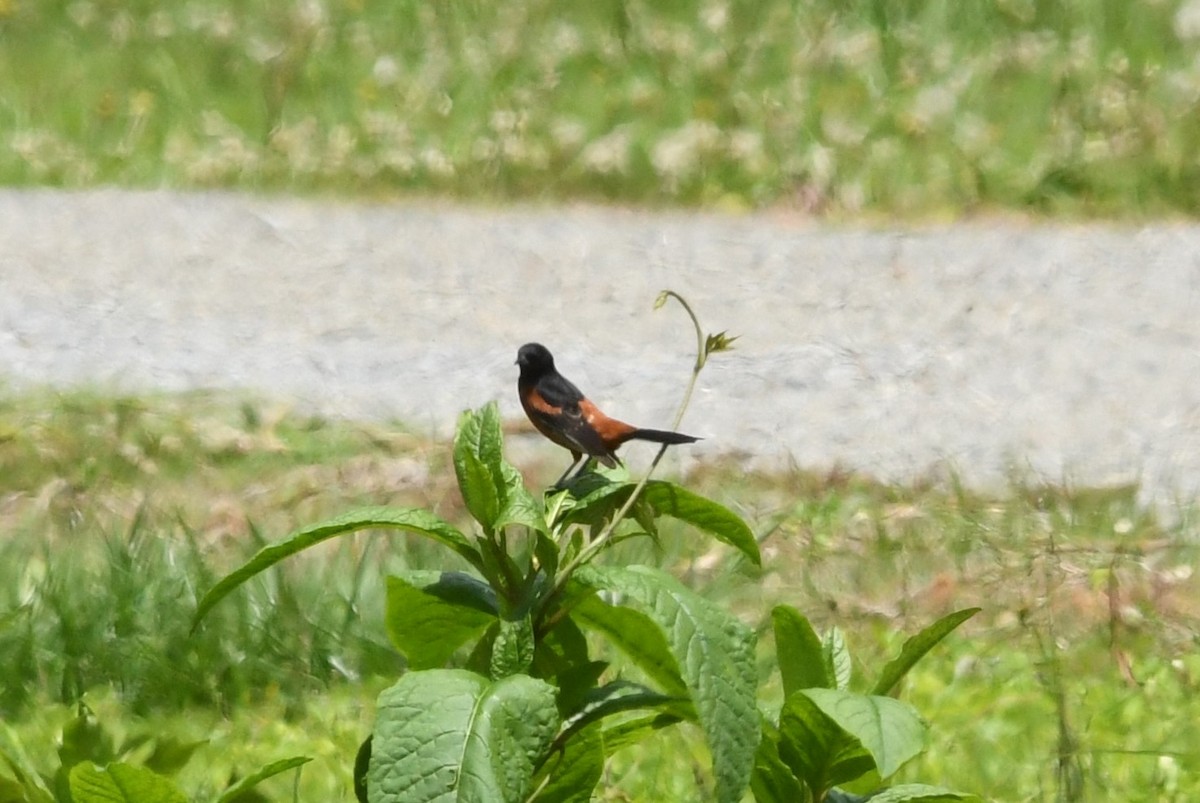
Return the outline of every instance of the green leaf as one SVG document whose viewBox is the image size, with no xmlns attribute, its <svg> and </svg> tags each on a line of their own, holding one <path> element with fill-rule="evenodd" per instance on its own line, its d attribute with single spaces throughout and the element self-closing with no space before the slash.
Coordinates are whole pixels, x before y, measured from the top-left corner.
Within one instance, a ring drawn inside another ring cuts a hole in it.
<svg viewBox="0 0 1200 803">
<path fill-rule="evenodd" d="M 590 470 L 575 477 L 568 486 L 570 504 L 572 508 L 585 507 L 632 485 L 628 470 L 622 463 L 611 469 L 594 463 Z"/>
<path fill-rule="evenodd" d="M 923 803 L 952 803 L 956 801 L 972 801 L 979 800 L 978 796 L 958 792 L 940 787 L 921 784 L 901 784 L 889 788 L 870 796 L 871 803 L 905 803 L 909 801 L 923 801 Z"/>
<path fill-rule="evenodd" d="M 568 720 L 581 711 L 587 702 L 589 695 L 598 688 L 599 679 L 610 664 L 603 661 L 586 661 L 574 666 L 565 668 L 553 677 L 553 682 L 558 688 L 557 702 L 560 714 L 564 720 Z"/>
<path fill-rule="evenodd" d="M 821 803 L 867 803 L 870 798 L 841 788 L 835 787 L 827 791 Z M 866 788 L 876 788 L 878 784 L 878 775 L 870 773 L 855 781 L 855 785 L 866 785 Z"/>
<path fill-rule="evenodd" d="M 553 577 L 557 574 L 560 562 L 560 554 L 558 544 L 545 533 L 537 532 L 534 539 L 534 555 L 537 561 L 537 568 L 547 577 Z"/>
<path fill-rule="evenodd" d="M 807 689 L 798 693 L 807 697 L 842 729 L 856 737 L 873 759 L 881 777 L 886 779 L 896 772 L 900 767 L 925 749 L 927 738 L 926 726 L 910 706 L 892 698 L 874 695 L 864 695 L 829 689 Z"/>
<path fill-rule="evenodd" d="M 573 610 L 572 617 L 583 627 L 604 634 L 611 643 L 622 651 L 669 695 L 689 696 L 688 688 L 675 657 L 662 628 L 647 615 L 633 609 L 608 604 L 593 596 L 586 599 Z"/>
<path fill-rule="evenodd" d="M 543 681 L 519 674 L 494 682 L 466 670 L 431 670 L 409 673 L 380 695 L 368 777 L 368 797 L 371 803 L 422 803 L 426 801 L 455 801 L 459 803 L 519 803 L 532 791 L 533 773 L 560 726 L 552 686 Z"/>
<path fill-rule="evenodd" d="M 657 691 L 631 681 L 617 680 L 598 688 L 593 689 L 585 695 L 582 704 L 572 716 L 564 723 L 563 732 L 569 734 L 580 730 L 611 715 L 642 709 L 664 709 L 674 713 L 680 713 L 679 708 L 680 698 L 664 695 Z"/>
<path fill-rule="evenodd" d="M 442 668 L 459 647 L 482 633 L 496 618 L 496 599 L 490 587 L 472 576 L 457 572 L 409 572 L 405 577 L 389 576 L 387 583 L 387 611 L 386 626 L 390 639 L 405 656 L 411 669 Z"/>
<path fill-rule="evenodd" d="M 517 591 L 517 587 L 521 582 L 521 572 L 505 544 L 493 533 L 479 541 L 481 559 L 480 572 L 491 586 L 496 589 L 500 597 L 505 597 L 509 594 Z"/>
<path fill-rule="evenodd" d="M 822 642 L 808 620 L 792 606 L 780 605 L 772 610 L 772 620 L 778 661 L 785 697 L 800 689 L 809 688 L 830 688 L 835 684 L 827 670 Z"/>
<path fill-rule="evenodd" d="M 495 525 L 497 529 L 511 525 L 524 526 L 545 535 L 549 530 L 542 504 L 526 488 L 522 477 L 518 470 L 506 461 L 502 461 L 500 465 L 504 491 L 502 496 L 503 504 Z"/>
<path fill-rule="evenodd" d="M 646 498 L 640 496 L 629 509 L 629 517 L 632 521 L 627 520 L 619 525 L 620 538 L 648 536 L 659 546 L 658 514 Z M 624 525 L 629 525 L 635 523 L 636 527 L 630 526 L 631 532 L 624 533 L 620 532 L 625 529 Z"/>
<path fill-rule="evenodd" d="M 603 773 L 605 756 L 601 725 L 597 722 L 580 730 L 567 740 L 562 748 L 553 752 L 542 767 L 537 779 L 540 784 L 543 777 L 549 779 L 533 800 L 537 803 L 589 803 L 592 799 L 592 794 Z"/>
<path fill-rule="evenodd" d="M 778 748 L 779 756 L 794 776 L 805 783 L 816 801 L 823 799 L 827 790 L 837 784 L 853 780 L 873 769 L 874 763 L 857 738 L 843 729 L 801 691 L 787 697 L 780 714 Z"/>
<path fill-rule="evenodd" d="M 294 768 L 300 767 L 312 760 L 310 757 L 296 756 L 269 763 L 243 778 L 225 790 L 215 803 L 232 803 L 263 781 Z"/>
<path fill-rule="evenodd" d="M 479 423 L 478 436 L 476 442 L 478 455 L 498 480 L 501 474 L 499 469 L 503 462 L 503 440 L 501 432 L 501 419 L 498 405 L 494 400 L 485 404 L 477 411 L 476 416 Z"/>
<path fill-rule="evenodd" d="M 27 800 L 25 787 L 21 783 L 6 777 L 0 776 L 0 803 L 26 803 Z"/>
<path fill-rule="evenodd" d="M 0 758 L 9 765 L 16 779 L 23 787 L 30 803 L 54 803 L 55 796 L 30 759 L 15 731 L 4 722 L 0 720 Z"/>
<path fill-rule="evenodd" d="M 368 736 L 362 743 L 357 751 L 353 768 L 353 787 L 357 803 L 370 803 L 367 789 L 367 778 L 372 750 L 373 736 Z"/>
<path fill-rule="evenodd" d="M 841 690 L 848 690 L 851 681 L 853 668 L 850 653 L 842 632 L 838 627 L 832 627 L 824 636 L 822 640 L 822 651 L 826 674 L 833 682 L 835 688 Z"/>
<path fill-rule="evenodd" d="M 914 665 L 938 643 L 964 622 L 979 612 L 981 608 L 975 607 L 954 612 L 940 619 L 905 642 L 899 655 L 885 666 L 871 693 L 878 695 L 888 695 Z"/>
<path fill-rule="evenodd" d="M 454 462 L 461 492 L 469 510 L 479 523 L 489 532 L 495 528 L 496 518 L 503 507 L 506 491 L 502 470 L 502 440 L 498 407 L 494 401 L 475 411 L 464 411 L 460 417 L 454 444 Z M 460 465 L 460 460 L 465 464 L 466 475 Z"/>
<path fill-rule="evenodd" d="M 644 489 L 642 498 L 649 503 L 656 513 L 681 520 L 739 550 L 757 566 L 761 566 L 761 555 L 752 531 L 741 518 L 724 506 L 665 481 L 649 481 Z"/>
<path fill-rule="evenodd" d="M 116 757 L 112 738 L 104 729 L 88 706 L 81 702 L 77 707 L 77 715 L 63 726 L 58 752 L 60 763 L 67 770 L 84 761 L 89 761 L 99 765 L 106 765 Z"/>
<path fill-rule="evenodd" d="M 454 444 L 454 463 L 461 494 L 470 513 L 489 534 L 509 525 L 525 526 L 540 532 L 547 532 L 544 512 L 525 486 L 519 471 L 503 459 L 503 446 L 498 406 L 493 401 L 476 411 L 464 411 L 460 417 Z"/>
<path fill-rule="evenodd" d="M 476 642 L 465 663 L 464 668 L 476 674 L 490 677 L 491 660 L 493 644 L 499 632 L 500 623 L 498 617 L 486 630 Z"/>
<path fill-rule="evenodd" d="M 684 720 L 677 714 L 661 713 L 630 720 L 608 727 L 603 731 L 605 756 L 610 757 L 621 750 L 639 743 L 666 727 L 673 726 Z"/>
<path fill-rule="evenodd" d="M 31 603 L 26 602 L 8 610 L 0 615 L 0 633 L 16 624 L 17 620 L 31 613 L 35 609 Z"/>
<path fill-rule="evenodd" d="M 571 482 L 568 495 L 558 500 L 559 518 L 562 524 L 577 524 L 595 528 L 600 527 L 626 500 L 636 484 L 629 481 L 626 472 L 622 467 L 622 477 L 614 480 L 606 470 L 591 471 L 577 477 Z"/>
<path fill-rule="evenodd" d="M 205 594 L 198 606 L 191 625 L 193 631 L 208 612 L 222 599 L 247 580 L 288 557 L 330 538 L 369 528 L 391 528 L 404 530 L 427 536 L 450 548 L 477 568 L 481 565 L 480 555 L 463 534 L 442 519 L 425 510 L 412 508 L 370 507 L 362 509 L 295 531 L 281 542 L 261 549 L 250 561 L 221 580 Z"/>
<path fill-rule="evenodd" d="M 756 565 L 761 565 L 761 559 L 756 541 L 751 530 L 739 517 L 727 508 L 669 482 L 651 480 L 644 488 L 637 505 L 632 513 L 649 535 L 656 534 L 652 516 L 669 516 L 685 522 L 740 550 Z M 579 495 L 562 515 L 563 521 L 597 527 L 627 500 L 638 484 L 625 479 L 621 469 L 621 479 L 615 479 L 607 473 L 590 473 L 579 478 L 572 484 L 572 492 Z"/>
<path fill-rule="evenodd" d="M 500 500 L 496 487 L 496 481 L 488 468 L 470 448 L 461 441 L 456 440 L 454 451 L 454 463 L 459 489 L 467 510 L 486 532 L 492 532 L 500 510 Z M 464 427 L 460 424 L 459 433 L 462 434 Z"/>
<path fill-rule="evenodd" d="M 693 701 L 712 756 L 717 801 L 739 801 L 748 784 L 760 732 L 755 696 L 757 678 L 754 632 L 725 610 L 687 588 L 666 573 L 644 566 L 616 567 L 583 566 L 575 575 L 580 584 L 612 593 L 612 603 L 633 608 L 648 616 L 661 631 Z"/>
<path fill-rule="evenodd" d="M 145 768 L 115 762 L 102 769 L 86 761 L 76 765 L 70 772 L 69 781 L 73 803 L 188 803 L 186 796 L 169 780 Z"/>
<path fill-rule="evenodd" d="M 592 682 L 587 683 L 587 688 L 593 688 L 595 680 L 603 669 L 603 664 L 598 671 L 584 668 L 604 663 L 590 661 L 587 639 L 571 617 L 564 617 L 550 630 L 542 634 L 536 643 L 532 674 L 537 677 L 558 679 L 560 711 L 570 711 L 570 707 L 564 708 L 563 700 L 571 696 L 573 678 L 585 683 L 579 673 L 589 675 L 595 671 Z"/>
<path fill-rule="evenodd" d="M 723 331 L 716 334 L 708 334 L 705 340 L 704 355 L 706 357 L 714 353 L 733 350 L 732 343 L 739 339 L 739 336 L 728 336 L 727 331 Z"/>
<path fill-rule="evenodd" d="M 499 630 L 493 643 L 490 664 L 490 675 L 495 681 L 505 677 L 527 673 L 533 661 L 535 645 L 531 618 L 527 615 L 516 619 L 500 619 Z"/>
<path fill-rule="evenodd" d="M 755 757 L 755 763 L 751 779 L 751 787 L 756 803 L 807 803 L 812 800 L 808 789 L 782 760 L 779 751 L 780 735 L 778 729 L 764 720 L 762 724 L 763 732 Z"/>
<path fill-rule="evenodd" d="M 187 764 L 198 749 L 208 744 L 210 740 L 184 741 L 171 736 L 160 736 L 155 738 L 153 751 L 143 764 L 146 768 L 163 775 L 170 775 L 179 771 Z"/>
</svg>

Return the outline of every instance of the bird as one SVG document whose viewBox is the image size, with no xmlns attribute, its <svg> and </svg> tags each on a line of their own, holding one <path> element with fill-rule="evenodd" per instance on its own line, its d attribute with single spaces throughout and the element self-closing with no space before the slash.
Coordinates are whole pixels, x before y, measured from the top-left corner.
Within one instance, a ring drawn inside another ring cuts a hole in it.
<svg viewBox="0 0 1200 803">
<path fill-rule="evenodd" d="M 561 487 L 578 464 L 580 472 L 587 463 L 587 458 L 594 458 L 605 466 L 616 467 L 620 462 L 614 451 L 629 440 L 641 440 L 667 445 L 692 443 L 701 439 L 677 432 L 636 427 L 606 415 L 571 382 L 557 371 L 551 351 L 539 343 L 531 342 L 520 347 L 515 364 L 519 366 L 518 393 L 522 407 L 535 428 L 551 441 L 569 450 L 574 460 L 554 486 Z"/>
</svg>

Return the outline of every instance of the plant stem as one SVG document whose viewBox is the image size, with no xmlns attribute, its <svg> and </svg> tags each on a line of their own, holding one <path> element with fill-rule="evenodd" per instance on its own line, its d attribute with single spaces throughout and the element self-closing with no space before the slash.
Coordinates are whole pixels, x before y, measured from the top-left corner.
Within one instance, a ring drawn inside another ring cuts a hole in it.
<svg viewBox="0 0 1200 803">
<path fill-rule="evenodd" d="M 553 599 L 560 593 L 569 579 L 578 568 L 592 559 L 607 546 L 620 522 L 624 520 L 642 492 L 666 452 L 667 445 L 663 444 L 660 448 L 649 467 L 622 506 L 597 537 L 585 546 L 557 575 L 554 585 L 546 599 Z M 655 306 L 660 308 L 668 298 L 675 298 L 684 309 L 692 321 L 697 337 L 697 355 L 690 378 L 671 429 L 678 429 L 688 406 L 700 372 L 704 367 L 707 356 L 703 331 L 693 310 L 683 297 L 671 290 L 664 290 L 659 296 Z"/>
<path fill-rule="evenodd" d="M 686 410 L 689 405 L 698 377 L 707 360 L 707 353 L 703 331 L 696 315 L 684 298 L 672 290 L 664 290 L 659 297 L 659 305 L 664 304 L 667 298 L 674 298 L 684 309 L 692 321 L 697 337 L 697 355 L 692 374 L 686 387 L 684 395 L 671 428 L 678 429 Z"/>
<path fill-rule="evenodd" d="M 667 446 L 663 445 L 647 470 L 617 513 L 599 535 L 589 543 L 560 571 L 550 596 L 557 594 L 577 568 L 590 560 L 604 548 L 615 532 L 616 528 L 628 513 L 647 483 L 656 467 L 665 453 Z"/>
</svg>

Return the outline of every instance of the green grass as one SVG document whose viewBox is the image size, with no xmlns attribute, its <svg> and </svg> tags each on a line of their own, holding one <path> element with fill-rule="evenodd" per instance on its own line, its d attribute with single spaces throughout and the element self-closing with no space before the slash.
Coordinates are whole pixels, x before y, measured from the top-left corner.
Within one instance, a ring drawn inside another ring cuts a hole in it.
<svg viewBox="0 0 1200 803">
<path fill-rule="evenodd" d="M 277 778 L 266 787 L 274 799 L 289 799 L 296 782 L 300 800 L 352 800 L 349 766 L 370 725 L 373 697 L 404 665 L 382 632 L 383 579 L 389 569 L 441 566 L 443 554 L 417 539 L 361 535 L 283 564 L 222 602 L 194 637 L 186 632 L 198 593 L 267 540 L 359 504 L 421 505 L 466 526 L 444 444 L 430 443 L 397 429 L 315 419 L 260 403 L 205 396 L 112 399 L 98 394 L 0 396 L 0 718 L 17 729 L 38 766 L 53 767 L 55 735 L 81 693 L 105 724 L 122 735 L 165 732 L 182 740 L 209 739 L 179 778 L 192 795 L 204 795 L 263 762 L 301 753 L 318 758 L 299 775 Z M 1187 801 L 1200 797 L 1200 580 L 1192 570 L 1200 556 L 1200 536 L 1190 506 L 1169 521 L 1138 505 L 1134 488 L 1068 489 L 1016 484 L 1003 496 L 982 495 L 945 483 L 887 487 L 859 477 L 799 473 L 758 475 L 716 462 L 695 470 L 684 483 L 740 511 L 760 534 L 765 568 L 760 574 L 722 548 L 680 529 L 665 529 L 660 546 L 639 539 L 618 545 L 608 560 L 657 562 L 769 634 L 769 607 L 782 601 L 803 610 L 818 627 L 842 627 L 856 656 L 858 686 L 912 633 L 951 610 L 980 604 L 984 610 L 918 665 L 902 692 L 931 723 L 932 748 L 902 774 L 1005 801 L 1089 799 Z M 683 728 L 614 758 L 606 777 L 629 800 L 705 800 L 705 759 L 699 733 Z M 768 643 L 761 652 L 762 701 L 774 706 L 780 693 Z M 553 479 L 560 455 L 547 446 L 547 465 L 524 466 L 530 478 Z"/>
<path fill-rule="evenodd" d="M 343 425 L 203 396 L 167 399 L 109 399 L 84 393 L 0 399 L 0 654 L 0 716 L 18 715 L 30 701 L 46 693 L 66 703 L 94 685 L 116 685 L 135 712 L 202 704 L 228 709 L 272 686 L 295 701 L 338 678 L 396 673 L 402 664 L 381 634 L 383 579 L 377 567 L 434 558 L 436 553 L 417 545 L 401 550 L 382 540 L 347 541 L 260 581 L 191 639 L 187 633 L 197 594 L 264 543 L 265 538 L 367 501 L 401 504 L 427 500 L 443 481 L 426 482 L 430 461 L 414 437 L 376 427 Z"/>
<path fill-rule="evenodd" d="M 700 204 L 725 208 L 781 206 L 838 214 L 931 215 L 1001 209 L 1040 213 L 1134 216 L 1200 212 L 1200 119 L 1192 112 L 1200 92 L 1194 53 L 1200 34 L 1200 9 L 1194 0 L 1131 3 L 1126 0 L 933 0 L 916 4 L 874 0 L 657 2 L 620 0 L 568 5 L 539 0 L 506 3 L 328 0 L 281 4 L 91 0 L 0 0 L 0 184 L 226 187 L 386 196 L 407 193 L 532 200 L 589 198 L 644 204 Z"/>
</svg>

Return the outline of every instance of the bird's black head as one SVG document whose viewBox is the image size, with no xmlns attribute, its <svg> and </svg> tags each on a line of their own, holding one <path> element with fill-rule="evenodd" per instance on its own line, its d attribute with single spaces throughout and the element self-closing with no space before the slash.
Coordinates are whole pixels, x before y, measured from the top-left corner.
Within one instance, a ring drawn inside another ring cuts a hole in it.
<svg viewBox="0 0 1200 803">
<path fill-rule="evenodd" d="M 529 343 L 524 345 L 519 349 L 516 363 L 520 368 L 522 377 L 535 377 L 554 369 L 554 362 L 551 353 L 542 345 L 538 343 Z"/>
</svg>

